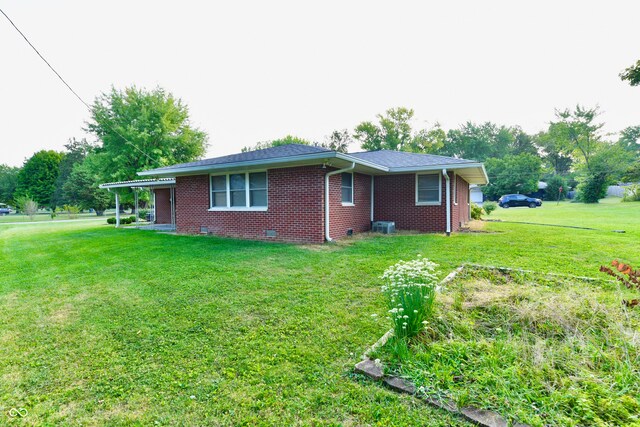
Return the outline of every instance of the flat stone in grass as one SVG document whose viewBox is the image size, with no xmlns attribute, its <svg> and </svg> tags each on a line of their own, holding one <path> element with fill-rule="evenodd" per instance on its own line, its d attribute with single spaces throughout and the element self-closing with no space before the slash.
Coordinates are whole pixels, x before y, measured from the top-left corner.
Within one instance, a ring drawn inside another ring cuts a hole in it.
<svg viewBox="0 0 640 427">
<path fill-rule="evenodd" d="M 416 389 L 413 383 L 398 377 L 384 377 L 384 383 L 392 389 L 399 392 L 415 395 Z"/>
<path fill-rule="evenodd" d="M 480 409 L 476 409 L 471 407 L 465 407 L 460 409 L 460 411 L 464 416 L 473 421 L 483 426 L 494 427 L 507 427 L 509 425 L 505 419 L 498 414 L 494 412 Z"/>
<path fill-rule="evenodd" d="M 355 365 L 355 372 L 366 375 L 375 380 L 378 381 L 382 379 L 384 375 L 382 370 L 373 360 L 367 359 L 362 361 Z"/>
</svg>

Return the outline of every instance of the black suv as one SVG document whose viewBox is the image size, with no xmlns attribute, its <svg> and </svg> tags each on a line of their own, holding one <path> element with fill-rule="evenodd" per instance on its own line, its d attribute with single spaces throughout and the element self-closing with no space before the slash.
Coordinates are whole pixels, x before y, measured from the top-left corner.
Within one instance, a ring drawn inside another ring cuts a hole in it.
<svg viewBox="0 0 640 427">
<path fill-rule="evenodd" d="M 501 197 L 498 201 L 499 206 L 505 208 L 523 206 L 527 206 L 530 208 L 534 208 L 538 207 L 542 205 L 542 201 L 540 199 L 527 197 L 527 196 L 519 194 L 509 194 Z"/>
</svg>

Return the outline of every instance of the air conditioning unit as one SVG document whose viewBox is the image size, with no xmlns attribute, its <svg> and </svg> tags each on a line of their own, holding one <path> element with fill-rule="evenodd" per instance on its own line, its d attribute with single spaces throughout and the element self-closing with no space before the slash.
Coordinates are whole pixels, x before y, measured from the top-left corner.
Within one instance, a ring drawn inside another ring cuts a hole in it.
<svg viewBox="0 0 640 427">
<path fill-rule="evenodd" d="M 372 225 L 372 231 L 375 232 L 379 232 L 384 234 L 388 234 L 396 232 L 395 231 L 395 222 L 391 221 L 374 221 Z"/>
</svg>

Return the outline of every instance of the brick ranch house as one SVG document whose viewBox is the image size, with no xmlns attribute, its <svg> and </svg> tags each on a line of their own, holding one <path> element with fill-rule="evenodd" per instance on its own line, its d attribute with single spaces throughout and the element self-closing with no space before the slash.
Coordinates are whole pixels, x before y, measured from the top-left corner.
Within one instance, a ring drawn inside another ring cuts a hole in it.
<svg viewBox="0 0 640 427">
<path fill-rule="evenodd" d="M 178 233 L 198 234 L 203 233 L 241 238 L 306 243 L 320 243 L 371 230 L 373 221 L 394 221 L 397 229 L 449 233 L 459 230 L 470 219 L 469 184 L 485 185 L 488 181 L 483 163 L 441 156 L 382 150 L 347 154 L 307 145 L 290 144 L 281 146 L 148 170 L 139 173 L 155 195 L 156 222 L 172 220 Z"/>
</svg>

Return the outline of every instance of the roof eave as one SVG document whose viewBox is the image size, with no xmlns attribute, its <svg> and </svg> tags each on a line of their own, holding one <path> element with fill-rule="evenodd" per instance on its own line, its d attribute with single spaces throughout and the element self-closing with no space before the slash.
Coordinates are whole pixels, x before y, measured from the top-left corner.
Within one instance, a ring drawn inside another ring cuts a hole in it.
<svg viewBox="0 0 640 427">
<path fill-rule="evenodd" d="M 148 179 L 146 180 L 138 180 L 119 182 L 104 183 L 99 185 L 99 189 L 125 188 L 147 187 L 170 186 L 175 184 L 175 179 L 166 179 L 158 180 Z"/>
<path fill-rule="evenodd" d="M 415 172 L 432 171 L 445 169 L 455 171 L 455 170 L 474 169 L 479 169 L 481 178 L 478 182 L 474 182 L 472 183 L 481 185 L 488 184 L 489 180 L 483 163 L 473 162 L 474 163 L 445 164 L 422 166 L 388 168 L 390 173 L 408 173 Z"/>
<path fill-rule="evenodd" d="M 200 172 L 204 173 L 219 170 L 259 167 L 283 166 L 300 162 L 312 161 L 321 161 L 335 158 L 355 163 L 381 171 L 388 171 L 388 168 L 341 153 L 328 151 L 294 156 L 290 156 L 268 159 L 226 163 L 176 168 L 170 168 L 159 170 L 157 169 L 138 172 L 138 176 L 169 177 L 173 177 L 183 175 L 191 175 Z"/>
</svg>

